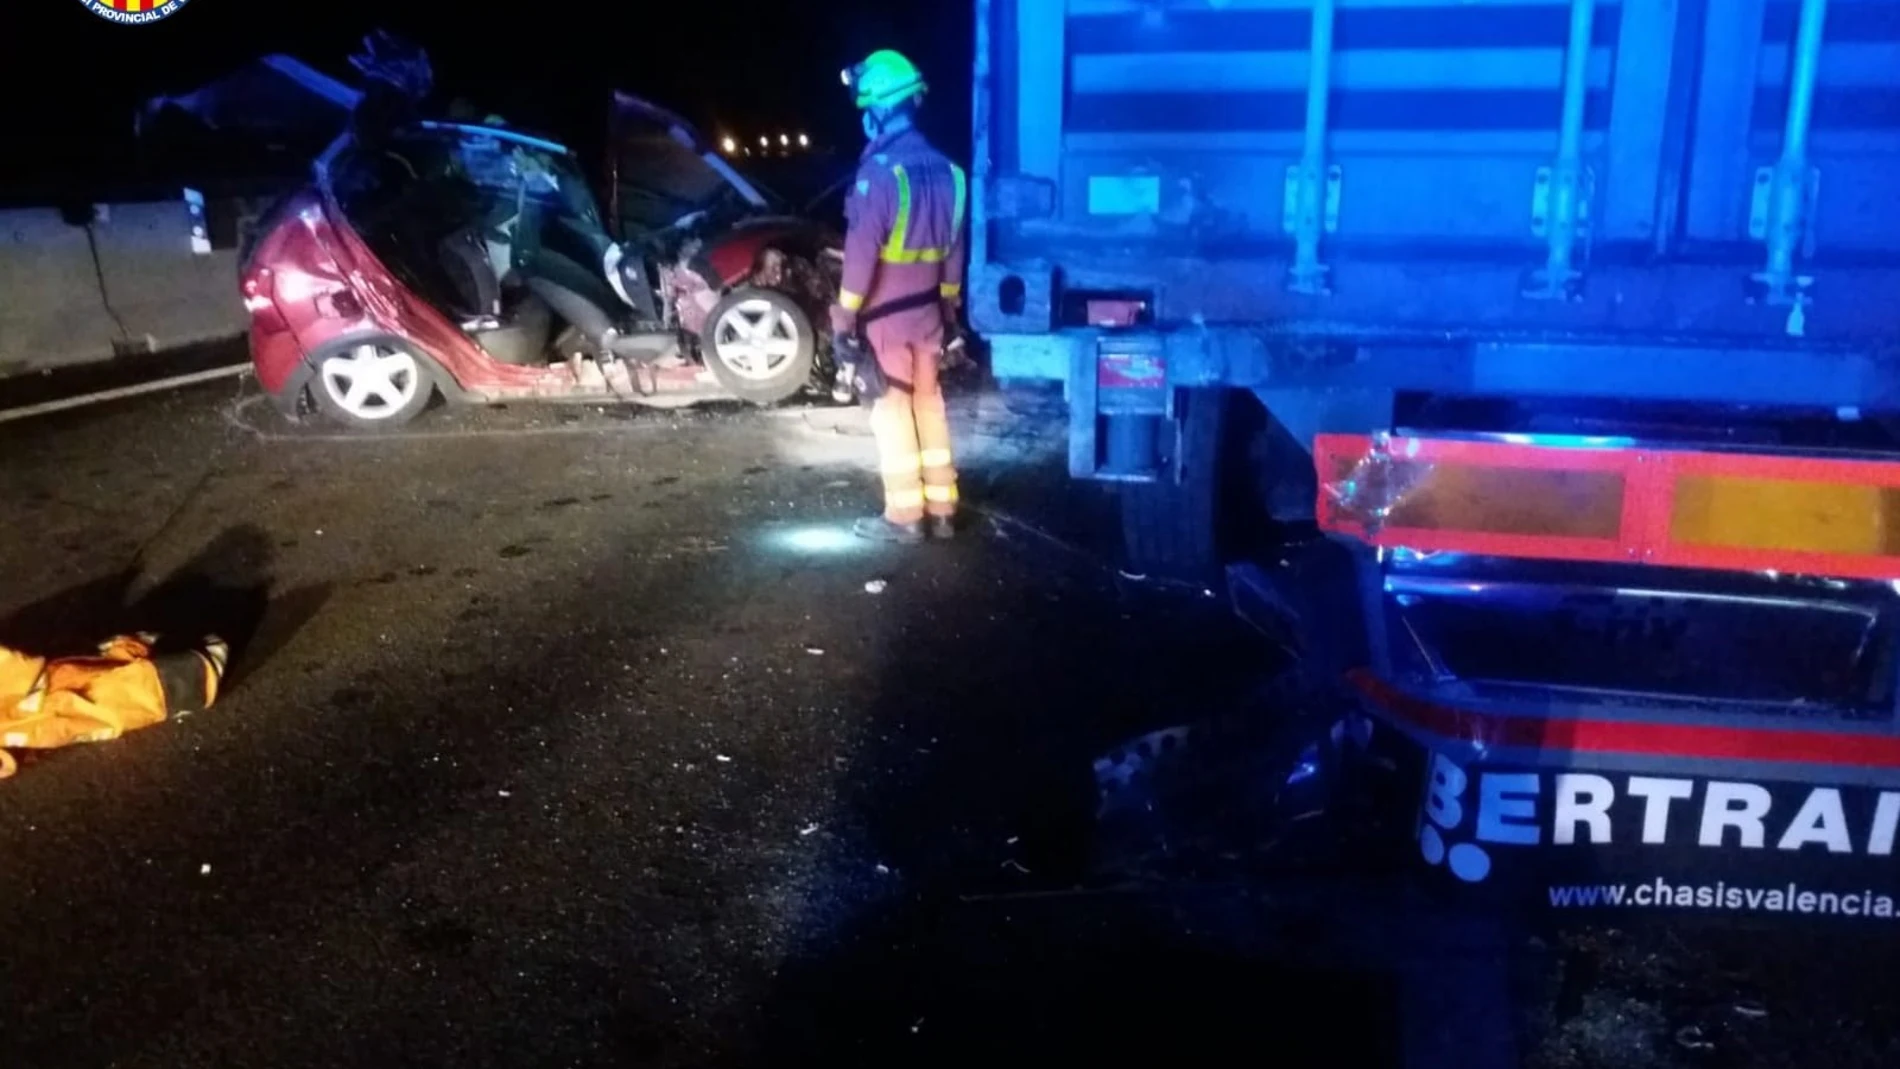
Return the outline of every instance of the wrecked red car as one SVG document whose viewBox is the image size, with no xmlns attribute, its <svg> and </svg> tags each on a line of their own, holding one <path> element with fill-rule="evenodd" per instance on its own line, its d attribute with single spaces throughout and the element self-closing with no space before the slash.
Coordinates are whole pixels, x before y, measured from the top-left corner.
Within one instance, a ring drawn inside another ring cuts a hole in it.
<svg viewBox="0 0 1900 1069">
<path fill-rule="evenodd" d="M 622 401 L 669 407 L 722 398 L 772 405 L 808 391 L 830 392 L 833 372 L 821 325 L 842 265 L 841 241 L 833 231 L 786 214 L 699 138 L 683 120 L 649 104 L 616 94 L 605 214 L 575 155 L 562 145 L 495 125 L 421 121 L 379 135 L 371 143 L 346 132 L 321 156 L 307 187 L 283 199 L 260 224 L 239 272 L 256 372 L 265 390 L 294 418 L 314 409 L 339 423 L 364 428 L 404 424 L 439 396 L 453 402 Z"/>
</svg>

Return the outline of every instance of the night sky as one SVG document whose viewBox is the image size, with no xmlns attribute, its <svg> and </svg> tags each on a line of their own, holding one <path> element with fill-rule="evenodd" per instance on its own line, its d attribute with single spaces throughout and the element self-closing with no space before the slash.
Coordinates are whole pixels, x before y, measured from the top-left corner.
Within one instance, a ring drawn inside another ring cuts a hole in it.
<svg viewBox="0 0 1900 1069">
<path fill-rule="evenodd" d="M 961 153 L 967 137 L 971 29 L 968 0 L 898 3 L 891 0 L 706 0 L 664 6 L 647 1 L 581 4 L 534 0 L 506 4 L 468 0 L 347 0 L 309 4 L 262 4 L 249 0 L 190 0 L 182 10 L 156 24 L 121 27 L 94 16 L 77 0 L 12 0 L 0 37 L 13 137 L 0 181 L 16 187 L 51 179 L 82 184 L 125 165 L 134 104 L 149 95 L 189 90 L 261 53 L 287 52 L 340 77 L 351 73 L 343 61 L 367 29 L 381 25 L 413 38 L 430 50 L 441 89 L 503 114 L 515 124 L 583 142 L 604 119 L 608 89 L 618 86 L 680 111 L 712 131 L 808 130 L 815 139 L 851 145 L 856 121 L 837 77 L 840 68 L 878 47 L 897 47 L 919 61 L 937 88 L 926 125 L 948 149 Z"/>
</svg>

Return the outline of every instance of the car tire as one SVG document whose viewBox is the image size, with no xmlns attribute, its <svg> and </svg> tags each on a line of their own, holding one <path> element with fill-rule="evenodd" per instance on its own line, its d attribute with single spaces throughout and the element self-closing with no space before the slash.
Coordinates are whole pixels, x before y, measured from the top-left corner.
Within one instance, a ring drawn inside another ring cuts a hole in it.
<svg viewBox="0 0 1900 1069">
<path fill-rule="evenodd" d="M 333 343 L 311 358 L 312 372 L 309 388 L 318 409 L 332 421 L 356 430 L 378 430 L 407 424 L 427 408 L 438 392 L 433 363 L 405 340 L 387 334 L 353 338 Z"/>
<path fill-rule="evenodd" d="M 1164 471 L 1178 471 L 1178 479 L 1168 474 L 1153 482 L 1124 484 L 1119 493 L 1126 560 L 1130 567 L 1147 574 L 1195 582 L 1209 581 L 1218 574 L 1221 563 L 1221 535 L 1222 446 L 1228 406 L 1224 390 L 1197 388 L 1183 393 L 1178 455 L 1164 457 Z M 1164 446 L 1171 455 L 1177 446 Z"/>
<path fill-rule="evenodd" d="M 808 315 L 794 298 L 780 291 L 743 286 L 727 294 L 710 310 L 701 339 L 701 355 L 723 387 L 743 400 L 760 405 L 776 404 L 796 395 L 810 383 L 817 350 L 817 334 Z"/>
</svg>

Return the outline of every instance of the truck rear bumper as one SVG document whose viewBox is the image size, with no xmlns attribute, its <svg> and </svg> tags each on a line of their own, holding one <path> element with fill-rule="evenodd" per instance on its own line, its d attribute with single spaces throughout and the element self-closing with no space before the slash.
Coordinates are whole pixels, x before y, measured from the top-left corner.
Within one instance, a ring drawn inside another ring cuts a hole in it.
<svg viewBox="0 0 1900 1069">
<path fill-rule="evenodd" d="M 1639 702 L 1583 705 L 1564 701 L 1474 699 L 1470 694 L 1433 698 L 1360 672 L 1352 680 L 1374 725 L 1369 735 L 1371 752 L 1401 755 L 1393 764 L 1418 792 L 1412 848 L 1430 886 L 1517 912 L 1550 911 L 1554 920 L 1602 920 L 1607 912 L 1692 913 L 1757 920 L 1798 919 L 1803 915 L 1887 924 L 1900 917 L 1900 876 L 1893 857 L 1900 806 L 1900 743 L 1885 724 L 1761 726 L 1736 719 L 1741 709 L 1713 709 L 1698 716 L 1662 713 Z"/>
<path fill-rule="evenodd" d="M 1313 670 L 1340 676 L 1364 719 L 1364 752 L 1396 779 L 1395 797 L 1414 799 L 1410 849 L 1430 880 L 1455 895 L 1584 920 L 1608 910 L 1683 910 L 1775 920 L 1811 915 L 1852 920 L 1900 917 L 1900 730 L 1895 729 L 1895 625 L 1900 622 L 1900 596 L 1887 584 L 1404 553 L 1324 540 L 1282 565 L 1237 574 L 1235 589 L 1267 589 L 1250 600 L 1292 620 Z M 1356 627 L 1333 626 L 1356 604 Z"/>
<path fill-rule="evenodd" d="M 1155 332 L 1076 329 L 1047 334 L 991 335 L 992 371 L 999 380 L 1073 380 L 1086 373 L 1105 340 L 1151 339 L 1164 355 L 1167 384 L 1178 387 L 1224 386 L 1256 390 L 1393 391 L 1522 398 L 1599 398 L 1619 400 L 1877 410 L 1900 410 L 1900 365 L 1884 355 L 1863 347 L 1757 346 L 1640 342 L 1603 336 L 1560 340 L 1311 334 L 1238 326 L 1208 326 Z"/>
</svg>

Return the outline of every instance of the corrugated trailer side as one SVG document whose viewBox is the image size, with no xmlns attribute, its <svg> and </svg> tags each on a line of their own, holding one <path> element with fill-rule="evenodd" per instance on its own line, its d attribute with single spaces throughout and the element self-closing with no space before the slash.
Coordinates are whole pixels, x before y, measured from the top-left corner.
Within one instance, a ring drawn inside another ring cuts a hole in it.
<svg viewBox="0 0 1900 1069">
<path fill-rule="evenodd" d="M 1065 378 L 1074 409 L 1073 474 L 1178 486 L 1196 459 L 1182 389 L 1221 386 L 1256 390 L 1292 438 L 1386 427 L 1396 392 L 1879 409 L 1895 405 L 1890 353 L 1900 279 L 1900 4 L 1870 0 L 979 0 L 972 321 L 991 338 L 999 376 Z"/>
</svg>

